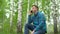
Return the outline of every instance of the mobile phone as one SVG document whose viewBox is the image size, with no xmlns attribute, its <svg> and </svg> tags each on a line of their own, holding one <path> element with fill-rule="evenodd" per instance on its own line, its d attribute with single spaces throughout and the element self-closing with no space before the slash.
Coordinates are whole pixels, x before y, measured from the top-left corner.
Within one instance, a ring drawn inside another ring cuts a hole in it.
<svg viewBox="0 0 60 34">
<path fill-rule="evenodd" d="M 34 13 L 32 11 L 31 9 L 31 13 Z"/>
</svg>

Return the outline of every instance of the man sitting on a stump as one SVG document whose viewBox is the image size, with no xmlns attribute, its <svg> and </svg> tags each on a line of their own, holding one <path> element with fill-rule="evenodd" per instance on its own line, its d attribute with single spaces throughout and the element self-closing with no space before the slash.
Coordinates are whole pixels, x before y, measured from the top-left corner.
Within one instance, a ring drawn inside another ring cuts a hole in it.
<svg viewBox="0 0 60 34">
<path fill-rule="evenodd" d="M 24 34 L 29 34 L 29 30 L 33 31 L 30 33 L 32 34 L 45 34 L 47 32 L 46 27 L 46 20 L 45 16 L 42 12 L 37 9 L 39 9 L 38 6 L 34 5 L 33 4 L 32 9 L 29 13 L 28 19 L 28 23 L 25 25 Z M 31 25 L 31 23 L 32 23 L 32 24 Z"/>
</svg>

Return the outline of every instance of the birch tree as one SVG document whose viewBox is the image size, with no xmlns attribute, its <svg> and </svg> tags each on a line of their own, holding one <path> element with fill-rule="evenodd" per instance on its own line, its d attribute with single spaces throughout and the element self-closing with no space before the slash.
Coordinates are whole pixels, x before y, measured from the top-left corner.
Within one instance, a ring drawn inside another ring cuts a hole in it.
<svg viewBox="0 0 60 34">
<path fill-rule="evenodd" d="M 20 24 L 22 24 L 21 20 L 22 16 L 22 0 L 18 0 L 18 16 L 17 27 L 17 32 L 21 34 L 22 32 L 22 25 Z"/>
<path fill-rule="evenodd" d="M 10 0 L 10 32 L 12 32 L 12 27 L 13 21 L 13 17 L 14 5 L 14 0 Z"/>
<path fill-rule="evenodd" d="M 54 34 L 57 34 L 58 33 L 57 26 L 57 12 L 56 8 L 57 10 L 57 5 L 56 0 L 52 0 L 53 6 L 53 14 L 52 18 L 53 16 L 54 28 Z"/>
</svg>

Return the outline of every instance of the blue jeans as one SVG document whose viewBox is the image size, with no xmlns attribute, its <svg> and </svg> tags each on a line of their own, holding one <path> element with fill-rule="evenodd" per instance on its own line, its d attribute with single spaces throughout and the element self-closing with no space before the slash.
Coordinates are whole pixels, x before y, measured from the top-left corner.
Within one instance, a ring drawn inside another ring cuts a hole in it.
<svg viewBox="0 0 60 34">
<path fill-rule="evenodd" d="M 31 24 L 27 24 L 25 25 L 24 34 L 29 34 L 29 30 L 33 31 L 35 27 L 33 27 L 35 26 Z M 46 34 L 41 30 L 37 31 L 35 31 L 34 34 Z"/>
</svg>

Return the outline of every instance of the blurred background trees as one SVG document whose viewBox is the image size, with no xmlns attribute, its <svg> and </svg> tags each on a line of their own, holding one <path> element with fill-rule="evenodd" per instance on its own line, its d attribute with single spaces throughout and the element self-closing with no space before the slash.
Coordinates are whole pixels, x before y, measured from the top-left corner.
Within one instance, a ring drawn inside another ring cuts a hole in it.
<svg viewBox="0 0 60 34">
<path fill-rule="evenodd" d="M 32 5 L 35 5 L 33 4 L 38 5 L 40 11 L 44 13 L 46 17 L 47 31 L 47 33 L 45 34 L 58 34 L 56 33 L 60 34 L 59 31 L 60 33 L 60 0 L 0 0 L 0 34 L 23 34 L 24 30 L 24 26 L 27 22 L 28 21 L 27 18 L 28 18 L 28 14 L 29 10 L 31 10 Z"/>
</svg>

